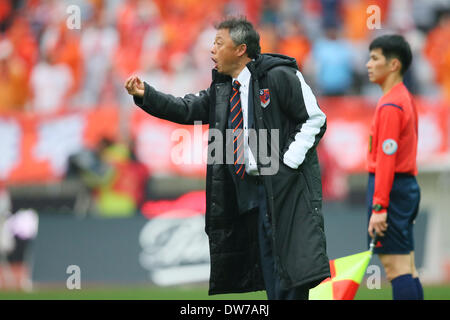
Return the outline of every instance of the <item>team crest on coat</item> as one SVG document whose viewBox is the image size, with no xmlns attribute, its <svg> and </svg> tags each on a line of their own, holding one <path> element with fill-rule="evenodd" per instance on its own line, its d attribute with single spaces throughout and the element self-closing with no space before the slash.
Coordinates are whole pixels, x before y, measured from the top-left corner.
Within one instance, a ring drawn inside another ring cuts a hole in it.
<svg viewBox="0 0 450 320">
<path fill-rule="evenodd" d="M 260 89 L 260 95 L 261 105 L 263 108 L 267 107 L 267 106 L 270 102 L 270 94 L 269 89 Z"/>
</svg>

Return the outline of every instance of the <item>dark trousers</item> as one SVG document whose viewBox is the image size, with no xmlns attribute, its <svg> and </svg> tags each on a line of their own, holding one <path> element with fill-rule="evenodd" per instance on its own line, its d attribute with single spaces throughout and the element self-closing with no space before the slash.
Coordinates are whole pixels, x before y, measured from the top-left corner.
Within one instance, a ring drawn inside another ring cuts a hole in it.
<svg viewBox="0 0 450 320">
<path fill-rule="evenodd" d="M 267 206 L 265 194 L 265 190 L 263 185 L 258 185 L 258 191 L 259 213 L 258 232 L 261 262 L 262 271 L 268 299 L 271 300 L 308 300 L 309 294 L 309 286 L 303 286 L 288 289 L 281 288 L 279 275 L 278 274 L 274 260 L 272 250 L 272 228 L 267 213 Z"/>
</svg>

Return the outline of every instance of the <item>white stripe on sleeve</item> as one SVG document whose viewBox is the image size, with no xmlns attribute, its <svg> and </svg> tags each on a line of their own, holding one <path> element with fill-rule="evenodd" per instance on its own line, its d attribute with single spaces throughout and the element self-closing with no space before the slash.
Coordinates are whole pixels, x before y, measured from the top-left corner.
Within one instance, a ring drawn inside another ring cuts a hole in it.
<svg viewBox="0 0 450 320">
<path fill-rule="evenodd" d="M 305 81 L 301 73 L 297 70 L 296 74 L 300 81 L 303 93 L 303 97 L 307 112 L 309 116 L 308 120 L 304 123 L 299 132 L 295 135 L 294 140 L 289 146 L 288 150 L 285 153 L 283 159 L 284 164 L 294 169 L 298 168 L 302 164 L 309 149 L 313 146 L 316 136 L 320 131 L 326 120 L 326 116 L 320 109 L 317 103 L 317 101 L 311 89 Z"/>
</svg>

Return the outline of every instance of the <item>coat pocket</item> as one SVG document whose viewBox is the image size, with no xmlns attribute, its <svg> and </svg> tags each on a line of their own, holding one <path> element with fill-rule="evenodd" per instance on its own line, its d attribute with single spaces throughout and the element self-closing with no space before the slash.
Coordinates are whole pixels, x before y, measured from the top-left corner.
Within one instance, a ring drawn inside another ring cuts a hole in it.
<svg viewBox="0 0 450 320">
<path fill-rule="evenodd" d="M 323 233 L 324 231 L 324 220 L 322 212 L 322 201 L 318 200 L 314 200 L 310 202 L 311 204 L 311 213 L 313 216 L 318 226 Z"/>
<path fill-rule="evenodd" d="M 279 218 L 277 229 L 277 248 L 280 255 L 281 269 L 287 276 L 287 282 L 292 284 L 299 283 L 319 276 L 328 266 L 328 259 L 326 253 L 326 245 L 321 208 L 321 201 L 312 201 L 310 193 L 305 183 L 301 183 L 291 190 L 291 199 L 285 201 L 285 208 Z"/>
</svg>

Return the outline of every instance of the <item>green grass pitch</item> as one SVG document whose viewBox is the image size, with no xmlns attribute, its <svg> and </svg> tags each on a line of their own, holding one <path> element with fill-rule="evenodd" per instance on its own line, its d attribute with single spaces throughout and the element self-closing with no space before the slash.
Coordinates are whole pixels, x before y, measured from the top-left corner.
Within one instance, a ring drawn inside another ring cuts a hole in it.
<svg viewBox="0 0 450 320">
<path fill-rule="evenodd" d="M 264 291 L 241 294 L 207 295 L 207 285 L 200 285 L 169 287 L 163 287 L 147 286 L 124 287 L 120 286 L 87 286 L 77 290 L 71 290 L 60 288 L 36 288 L 30 293 L 15 291 L 0 291 L 0 300 L 76 300 L 80 299 L 85 300 L 209 300 L 213 299 L 226 300 L 265 300 L 266 296 Z M 359 288 L 355 300 L 392 300 L 392 295 L 390 285 L 386 283 L 379 289 L 369 289 L 363 286 Z M 424 286 L 424 295 L 426 300 L 450 300 L 450 284 L 443 285 L 434 285 Z"/>
</svg>

